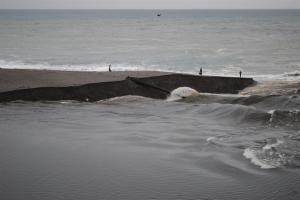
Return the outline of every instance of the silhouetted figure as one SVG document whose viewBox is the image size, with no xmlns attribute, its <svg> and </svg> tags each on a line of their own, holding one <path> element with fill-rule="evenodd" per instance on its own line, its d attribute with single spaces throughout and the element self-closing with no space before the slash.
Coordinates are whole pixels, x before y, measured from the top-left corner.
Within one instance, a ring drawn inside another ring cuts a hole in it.
<svg viewBox="0 0 300 200">
<path fill-rule="evenodd" d="M 242 71 L 240 71 L 239 73 L 240 79 L 242 75 Z"/>
<path fill-rule="evenodd" d="M 112 72 L 111 67 L 111 65 L 109 65 L 109 72 Z"/>
<path fill-rule="evenodd" d="M 202 76 L 202 68 L 200 68 L 199 75 Z"/>
</svg>

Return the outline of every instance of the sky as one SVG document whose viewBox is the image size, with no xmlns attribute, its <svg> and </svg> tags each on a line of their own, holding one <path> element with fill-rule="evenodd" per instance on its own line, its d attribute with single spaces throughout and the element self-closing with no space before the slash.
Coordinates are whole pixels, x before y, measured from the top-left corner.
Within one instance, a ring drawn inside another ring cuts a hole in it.
<svg viewBox="0 0 300 200">
<path fill-rule="evenodd" d="M 300 9 L 300 0 L 0 0 L 0 9 Z"/>
</svg>

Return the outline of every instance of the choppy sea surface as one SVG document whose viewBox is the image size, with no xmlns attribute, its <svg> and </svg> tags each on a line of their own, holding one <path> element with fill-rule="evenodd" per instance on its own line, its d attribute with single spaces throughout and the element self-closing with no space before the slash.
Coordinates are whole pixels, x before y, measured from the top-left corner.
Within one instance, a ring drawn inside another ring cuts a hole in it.
<svg viewBox="0 0 300 200">
<path fill-rule="evenodd" d="M 37 200 L 50 199 L 220 199 L 300 199 L 300 10 L 174 10 L 125 10 L 64 11 L 46 10 L 36 11 L 0 10 L 0 68 L 51 69 L 61 70 L 104 71 L 110 63 L 113 70 L 161 70 L 196 74 L 201 66 L 204 74 L 214 75 L 237 76 L 241 69 L 244 76 L 254 77 L 258 84 L 242 91 L 236 95 L 198 93 L 188 88 L 177 89 L 166 101 L 134 96 L 126 96 L 89 103 L 69 101 L 53 102 L 20 102 L 0 103 L 0 199 L 10 200 L 23 199 Z M 190 93 L 184 99 L 181 95 Z"/>
</svg>

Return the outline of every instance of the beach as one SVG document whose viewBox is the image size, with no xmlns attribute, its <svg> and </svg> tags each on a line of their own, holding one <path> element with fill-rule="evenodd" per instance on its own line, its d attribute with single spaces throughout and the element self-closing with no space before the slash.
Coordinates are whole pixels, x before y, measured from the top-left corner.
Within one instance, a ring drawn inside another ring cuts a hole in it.
<svg viewBox="0 0 300 200">
<path fill-rule="evenodd" d="M 90 101 L 92 102 L 115 97 L 119 97 L 127 95 L 133 95 L 161 99 L 165 99 L 172 94 L 172 91 L 182 87 L 191 89 L 204 93 L 230 93 L 235 94 L 247 87 L 254 85 L 256 83 L 250 78 L 229 77 L 209 76 L 203 76 L 187 74 L 161 72 L 139 71 L 111 72 L 72 72 L 44 70 L 7 70 L 3 69 L 0 77 L 4 77 L 0 82 L 3 91 L 0 95 L 0 102 L 23 100 L 28 101 L 52 101 L 67 100 Z"/>
<path fill-rule="evenodd" d="M 125 80 L 129 76 L 140 78 L 145 77 L 166 75 L 171 73 L 166 72 L 152 71 L 129 71 L 107 72 L 92 72 L 68 71 L 46 70 L 39 70 L 17 69 L 0 69 L 0 92 L 15 90 L 20 89 L 36 88 L 41 87 L 54 87 L 75 86 L 82 85 L 90 83 L 107 82 L 118 81 Z"/>
</svg>

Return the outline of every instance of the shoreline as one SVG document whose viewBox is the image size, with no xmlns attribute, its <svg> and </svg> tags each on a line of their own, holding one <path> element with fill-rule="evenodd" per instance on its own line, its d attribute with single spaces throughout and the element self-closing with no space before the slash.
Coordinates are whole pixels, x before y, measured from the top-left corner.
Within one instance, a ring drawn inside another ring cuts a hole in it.
<svg viewBox="0 0 300 200">
<path fill-rule="evenodd" d="M 214 76 L 204 76 L 166 72 L 156 71 L 130 71 L 96 72 L 57 71 L 53 70 L 39 70 L 17 69 L 0 69 L 0 102 L 20 100 L 30 101 L 51 100 L 68 100 L 91 101 L 91 102 L 109 98 L 127 95 L 136 95 L 159 99 L 167 98 L 171 91 L 179 87 L 190 87 L 200 92 L 215 93 L 228 93 L 235 94 L 245 88 L 254 84 L 256 82 L 251 78 L 228 77 Z"/>
<path fill-rule="evenodd" d="M 12 91 L 13 90 L 25 89 L 43 87 L 56 87 L 77 86 L 85 84 L 103 82 L 108 82 L 125 80 L 129 76 L 140 78 L 165 75 L 169 74 L 173 74 L 172 72 L 152 71 L 115 71 L 111 72 L 75 71 L 49 70 L 29 69 L 6 69 L 0 68 L 0 92 Z"/>
</svg>

